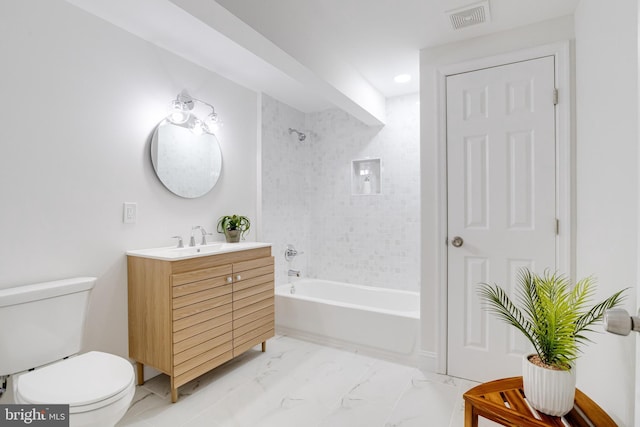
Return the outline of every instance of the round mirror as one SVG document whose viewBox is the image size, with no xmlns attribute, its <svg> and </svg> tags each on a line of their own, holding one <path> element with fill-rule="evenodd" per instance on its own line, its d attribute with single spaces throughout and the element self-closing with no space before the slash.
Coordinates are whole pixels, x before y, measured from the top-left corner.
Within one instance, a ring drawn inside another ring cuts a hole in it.
<svg viewBox="0 0 640 427">
<path fill-rule="evenodd" d="M 195 198 L 205 195 L 214 187 L 221 173 L 222 161 L 220 148 L 216 136 L 205 132 L 197 134 L 187 127 L 173 124 L 164 119 L 155 129 L 151 143 L 151 156 L 154 169 L 158 177 L 165 187 L 175 194 L 185 198 Z"/>
</svg>

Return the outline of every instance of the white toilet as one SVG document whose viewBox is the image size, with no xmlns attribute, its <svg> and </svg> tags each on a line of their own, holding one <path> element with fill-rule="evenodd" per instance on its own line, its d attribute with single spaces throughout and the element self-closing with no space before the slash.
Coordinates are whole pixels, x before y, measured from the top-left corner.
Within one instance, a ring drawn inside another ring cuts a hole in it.
<svg viewBox="0 0 640 427">
<path fill-rule="evenodd" d="M 134 369 L 128 360 L 115 355 L 94 351 L 75 356 L 80 350 L 88 297 L 97 279 L 90 277 L 82 277 L 0 290 L 0 377 L 11 375 L 15 403 L 28 404 L 69 404 L 69 418 L 71 427 L 90 426 L 113 426 L 124 416 L 135 393 Z"/>
</svg>

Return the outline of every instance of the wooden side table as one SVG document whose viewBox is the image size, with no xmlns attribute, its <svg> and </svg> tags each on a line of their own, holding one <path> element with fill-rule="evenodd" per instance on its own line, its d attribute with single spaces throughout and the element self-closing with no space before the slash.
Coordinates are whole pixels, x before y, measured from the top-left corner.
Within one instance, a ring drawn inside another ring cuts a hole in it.
<svg viewBox="0 0 640 427">
<path fill-rule="evenodd" d="M 563 417 L 555 417 L 539 413 L 535 416 L 525 400 L 523 389 L 522 377 L 511 377 L 481 384 L 464 393 L 465 407 L 465 427 L 478 427 L 478 415 L 505 426 L 520 427 L 556 426 L 561 427 L 617 427 L 616 423 L 594 402 L 580 390 L 576 389 L 574 408 Z"/>
</svg>

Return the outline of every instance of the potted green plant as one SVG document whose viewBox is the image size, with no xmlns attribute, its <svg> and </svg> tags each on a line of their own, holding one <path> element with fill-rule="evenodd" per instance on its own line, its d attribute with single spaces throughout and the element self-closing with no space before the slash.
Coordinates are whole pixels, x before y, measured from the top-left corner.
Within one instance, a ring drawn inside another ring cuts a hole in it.
<svg viewBox="0 0 640 427">
<path fill-rule="evenodd" d="M 251 225 L 249 217 L 233 214 L 235 215 L 226 215 L 219 218 L 217 225 L 217 232 L 225 234 L 226 241 L 229 243 L 239 242 L 241 236 L 244 240 L 244 236 L 249 230 Z"/>
<path fill-rule="evenodd" d="M 526 355 L 523 359 L 523 386 L 525 395 L 532 406 L 543 413 L 555 416 L 562 416 L 573 408 L 575 391 L 575 363 L 580 351 L 580 347 L 588 341 L 584 335 L 594 323 L 601 320 L 605 311 L 620 304 L 624 298 L 622 294 L 626 289 L 620 290 L 596 305 L 589 307 L 589 302 L 595 291 L 595 283 L 592 277 L 582 279 L 572 287 L 566 277 L 546 271 L 543 275 L 538 275 L 526 269 L 522 269 L 519 274 L 516 292 L 516 297 L 520 307 L 515 304 L 504 289 L 497 285 L 480 284 L 478 293 L 486 309 L 508 324 L 518 329 L 534 347 L 536 354 Z"/>
</svg>

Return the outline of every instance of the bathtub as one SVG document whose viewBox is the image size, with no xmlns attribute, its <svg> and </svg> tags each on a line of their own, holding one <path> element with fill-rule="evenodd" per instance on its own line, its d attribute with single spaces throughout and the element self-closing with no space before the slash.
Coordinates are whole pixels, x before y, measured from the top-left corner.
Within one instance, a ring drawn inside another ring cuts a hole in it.
<svg viewBox="0 0 640 427">
<path fill-rule="evenodd" d="M 420 320 L 419 293 L 313 279 L 303 279 L 294 282 L 296 292 L 292 294 L 290 284 L 277 286 L 275 292 L 275 320 L 278 333 L 309 340 L 324 344 L 348 348 L 397 361 L 408 362 L 415 362 Z"/>
</svg>

